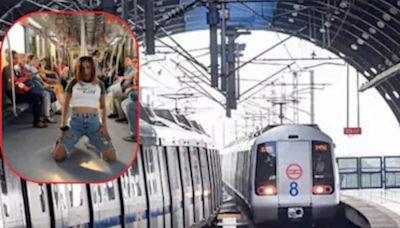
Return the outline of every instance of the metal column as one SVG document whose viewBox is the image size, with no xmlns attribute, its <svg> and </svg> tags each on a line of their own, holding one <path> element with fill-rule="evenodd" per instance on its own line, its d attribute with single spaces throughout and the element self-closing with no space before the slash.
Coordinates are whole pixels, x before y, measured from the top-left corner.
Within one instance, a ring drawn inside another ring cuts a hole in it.
<svg viewBox="0 0 400 228">
<path fill-rule="evenodd" d="M 228 41 L 227 62 L 227 72 L 230 72 L 227 76 L 227 91 L 226 95 L 227 101 L 227 106 L 231 109 L 236 109 L 237 107 L 236 92 L 236 73 L 235 69 L 236 65 L 235 42 L 236 38 L 237 38 L 236 29 L 229 29 L 227 36 L 228 37 Z"/>
<path fill-rule="evenodd" d="M 209 3 L 209 8 L 210 26 L 209 24 L 210 32 L 210 58 L 211 68 L 211 86 L 215 88 L 218 88 L 218 57 L 218 46 L 217 27 L 218 23 L 217 22 L 217 6 L 214 0 L 210 0 Z"/>
<path fill-rule="evenodd" d="M 226 22 L 227 16 L 226 7 L 226 3 L 222 3 L 221 6 L 221 89 L 222 91 L 226 91 L 227 84 L 226 81 L 226 72 L 227 74 L 226 65 Z"/>
<path fill-rule="evenodd" d="M 145 3 L 145 35 L 146 53 L 149 54 L 155 54 L 155 42 L 154 35 L 155 37 L 154 28 L 154 0 L 147 0 Z"/>
<path fill-rule="evenodd" d="M 310 94 L 310 112 L 311 124 L 313 124 L 315 123 L 314 112 L 314 71 L 312 70 L 310 70 L 310 87 L 311 85 Z"/>
</svg>

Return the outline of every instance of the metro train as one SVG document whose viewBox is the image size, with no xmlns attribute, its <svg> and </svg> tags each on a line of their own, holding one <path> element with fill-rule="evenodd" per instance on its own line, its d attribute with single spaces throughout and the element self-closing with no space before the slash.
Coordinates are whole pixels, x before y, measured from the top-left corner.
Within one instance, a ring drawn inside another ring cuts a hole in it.
<svg viewBox="0 0 400 228">
<path fill-rule="evenodd" d="M 0 179 L 1 183 L 0 212 L 0 227 L 130 227 L 146 227 L 150 228 L 169 227 L 201 227 L 210 225 L 220 207 L 222 200 L 221 190 L 222 180 L 218 152 L 202 127 L 194 121 L 190 121 L 183 115 L 176 115 L 167 110 L 154 110 L 150 108 L 141 106 L 141 140 L 140 149 L 135 164 L 125 173 L 117 179 L 106 183 L 98 184 L 72 184 L 44 185 L 27 182 L 14 175 L 1 159 Z"/>
<path fill-rule="evenodd" d="M 339 202 L 339 189 L 338 169 L 335 160 L 334 143 L 330 137 L 323 132 L 315 125 L 280 125 L 276 126 L 269 126 L 249 138 L 244 139 L 227 146 L 221 154 L 223 179 L 224 185 L 228 192 L 235 195 L 248 211 L 255 224 L 286 221 L 319 221 L 333 219 L 336 215 Z"/>
</svg>

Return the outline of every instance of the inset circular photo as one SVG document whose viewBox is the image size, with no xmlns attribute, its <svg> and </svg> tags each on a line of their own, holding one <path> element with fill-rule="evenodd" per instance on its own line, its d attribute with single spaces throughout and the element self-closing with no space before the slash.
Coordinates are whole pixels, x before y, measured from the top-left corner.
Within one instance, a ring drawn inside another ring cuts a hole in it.
<svg viewBox="0 0 400 228">
<path fill-rule="evenodd" d="M 139 77 L 139 56 L 137 39 L 128 24 L 113 14 L 93 11 L 91 12 L 37 12 L 24 16 L 14 23 L 7 32 L 2 43 L 1 52 L 2 87 L 2 150 L 5 161 L 18 176 L 31 181 L 43 183 L 88 183 L 109 181 L 119 176 L 134 162 L 138 148 L 137 142 L 138 117 L 137 113 Z"/>
</svg>

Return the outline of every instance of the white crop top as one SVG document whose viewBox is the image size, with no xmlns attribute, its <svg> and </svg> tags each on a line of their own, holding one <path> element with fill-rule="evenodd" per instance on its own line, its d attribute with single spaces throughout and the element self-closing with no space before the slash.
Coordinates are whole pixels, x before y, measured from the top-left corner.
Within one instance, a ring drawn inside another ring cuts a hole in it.
<svg viewBox="0 0 400 228">
<path fill-rule="evenodd" d="M 98 84 L 94 84 L 90 82 L 83 82 L 79 83 L 74 79 L 68 83 L 68 84 L 66 88 L 66 93 L 71 93 L 71 97 L 70 104 L 71 107 L 88 107 L 97 108 L 99 107 L 98 103 L 101 95 L 105 94 L 105 90 L 104 83 L 100 81 Z"/>
</svg>

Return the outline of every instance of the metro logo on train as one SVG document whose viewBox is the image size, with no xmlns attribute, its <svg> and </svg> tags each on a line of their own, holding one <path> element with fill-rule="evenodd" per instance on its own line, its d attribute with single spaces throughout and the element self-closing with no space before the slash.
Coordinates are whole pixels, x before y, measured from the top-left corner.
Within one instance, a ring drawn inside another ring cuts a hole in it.
<svg viewBox="0 0 400 228">
<path fill-rule="evenodd" d="M 286 172 L 287 177 L 292 180 L 297 180 L 301 178 L 303 174 L 303 170 L 301 166 L 300 165 L 296 163 L 292 163 L 287 167 Z"/>
</svg>

